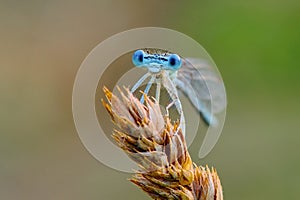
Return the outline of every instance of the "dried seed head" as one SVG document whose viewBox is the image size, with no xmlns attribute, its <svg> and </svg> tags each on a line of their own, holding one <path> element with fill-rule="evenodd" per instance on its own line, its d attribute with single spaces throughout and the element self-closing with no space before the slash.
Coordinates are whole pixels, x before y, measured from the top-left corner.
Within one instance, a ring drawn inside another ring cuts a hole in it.
<svg viewBox="0 0 300 200">
<path fill-rule="evenodd" d="M 186 145 L 185 138 L 181 130 L 178 125 L 178 122 L 172 123 L 168 117 L 162 115 L 159 104 L 155 99 L 151 99 L 145 94 L 145 106 L 126 89 L 126 96 L 120 89 L 121 100 L 104 87 L 103 89 L 108 102 L 108 104 L 102 100 L 104 106 L 110 114 L 113 121 L 118 128 L 112 135 L 118 146 L 124 150 L 130 158 L 134 160 L 141 169 L 132 177 L 131 181 L 145 191 L 154 199 L 162 199 L 213 200 L 222 200 L 222 188 L 217 174 L 215 170 L 210 171 L 208 167 L 194 167 Z"/>
</svg>

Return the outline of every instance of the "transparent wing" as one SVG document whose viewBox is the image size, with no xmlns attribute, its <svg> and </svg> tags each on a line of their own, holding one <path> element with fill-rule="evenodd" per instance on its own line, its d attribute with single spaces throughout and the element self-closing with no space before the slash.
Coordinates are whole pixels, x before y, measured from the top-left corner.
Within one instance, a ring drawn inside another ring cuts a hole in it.
<svg viewBox="0 0 300 200">
<path fill-rule="evenodd" d="M 222 111 L 225 109 L 227 104 L 225 88 L 221 76 L 216 67 L 207 63 L 204 60 L 192 58 L 188 58 L 183 61 L 182 67 L 178 70 L 177 77 L 175 80 L 175 83 L 180 90 L 189 98 L 191 102 L 198 111 L 203 115 L 204 120 L 208 121 L 213 115 Z"/>
</svg>

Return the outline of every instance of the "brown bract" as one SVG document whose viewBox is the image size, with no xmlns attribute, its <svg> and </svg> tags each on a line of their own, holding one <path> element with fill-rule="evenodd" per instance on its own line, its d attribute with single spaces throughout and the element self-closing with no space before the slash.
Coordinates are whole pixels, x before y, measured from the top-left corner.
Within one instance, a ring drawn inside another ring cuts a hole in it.
<svg viewBox="0 0 300 200">
<path fill-rule="evenodd" d="M 158 103 L 155 99 L 151 99 L 145 95 L 145 105 L 140 102 L 128 89 L 125 89 L 125 93 L 119 90 L 121 97 L 120 99 L 105 87 L 103 89 L 108 102 L 102 101 L 103 105 L 109 113 L 113 121 L 117 127 L 112 136 L 119 147 L 123 149 L 128 156 L 137 163 L 140 169 L 130 180 L 137 185 L 154 199 L 205 200 L 223 200 L 222 189 L 218 175 L 214 169 L 211 170 L 207 167 L 197 167 L 192 161 L 188 152 L 184 136 L 179 126 L 178 122 L 172 123 L 168 116 L 163 116 Z"/>
</svg>

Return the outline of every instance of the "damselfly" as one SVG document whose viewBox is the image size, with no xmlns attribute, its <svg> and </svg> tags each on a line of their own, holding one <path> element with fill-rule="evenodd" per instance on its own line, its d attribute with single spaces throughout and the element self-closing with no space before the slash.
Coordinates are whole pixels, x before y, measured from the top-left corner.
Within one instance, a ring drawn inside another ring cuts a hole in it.
<svg viewBox="0 0 300 200">
<path fill-rule="evenodd" d="M 171 100 L 170 104 L 165 108 L 169 109 L 173 105 L 175 105 L 177 111 L 180 116 L 180 125 L 185 133 L 185 124 L 182 107 L 179 97 L 178 91 L 182 91 L 189 99 L 192 104 L 199 112 L 205 123 L 209 125 L 217 125 L 215 114 L 221 112 L 226 106 L 226 96 L 224 86 L 221 77 L 216 70 L 204 61 L 199 59 L 189 58 L 185 59 L 176 54 L 173 54 L 169 52 L 156 49 L 146 49 L 135 51 L 132 57 L 133 64 L 137 67 L 143 67 L 148 69 L 148 72 L 140 78 L 132 88 L 130 92 L 135 92 L 146 80 L 150 78 L 144 90 L 145 95 L 148 93 L 153 84 L 156 84 L 155 100 L 160 101 L 160 95 L 161 87 L 164 87 L 168 93 Z M 142 94 L 141 100 L 142 104 L 144 101 L 144 97 Z"/>
</svg>

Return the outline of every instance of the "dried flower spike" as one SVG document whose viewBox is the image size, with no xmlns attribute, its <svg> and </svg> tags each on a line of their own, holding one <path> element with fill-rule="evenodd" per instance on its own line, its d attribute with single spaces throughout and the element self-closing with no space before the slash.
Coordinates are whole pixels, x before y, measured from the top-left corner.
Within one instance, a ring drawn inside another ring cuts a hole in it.
<svg viewBox="0 0 300 200">
<path fill-rule="evenodd" d="M 134 160 L 141 169 L 132 177 L 131 181 L 145 191 L 154 199 L 162 200 L 166 199 L 193 200 L 223 200 L 222 191 L 222 187 L 218 175 L 214 169 L 211 170 L 207 167 L 197 167 L 192 161 L 188 152 L 184 136 L 179 126 L 178 122 L 172 123 L 168 117 L 162 115 L 158 102 L 145 95 L 145 99 L 146 105 L 143 104 L 126 89 L 126 96 L 120 89 L 121 99 L 118 98 L 104 86 L 103 90 L 108 101 L 108 103 L 102 100 L 104 106 L 110 114 L 113 121 L 118 128 L 112 135 L 118 146 L 124 150 L 130 158 Z"/>
</svg>

